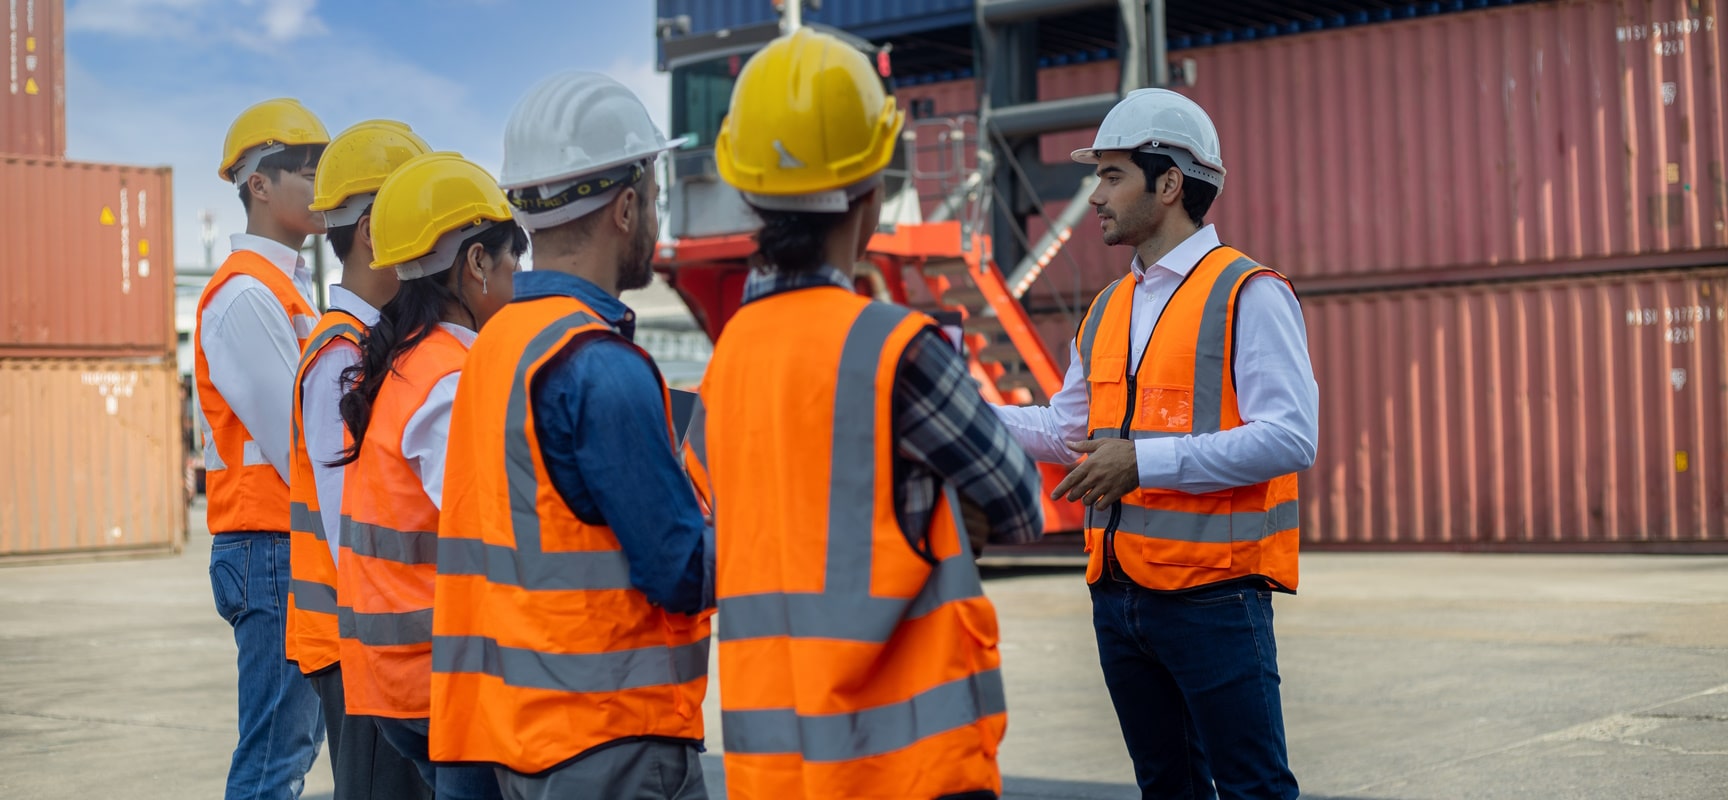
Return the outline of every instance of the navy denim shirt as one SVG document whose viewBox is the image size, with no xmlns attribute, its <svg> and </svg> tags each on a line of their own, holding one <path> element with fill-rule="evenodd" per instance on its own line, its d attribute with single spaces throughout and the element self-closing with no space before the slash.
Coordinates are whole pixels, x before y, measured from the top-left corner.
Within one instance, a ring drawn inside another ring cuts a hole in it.
<svg viewBox="0 0 1728 800">
<path fill-rule="evenodd" d="M 654 603 L 670 611 L 689 614 L 713 605 L 704 522 L 693 490 L 668 438 L 668 424 L 656 366 L 632 345 L 635 315 L 627 306 L 590 281 L 562 272 L 526 272 L 515 276 L 515 301 L 556 296 L 575 297 L 589 306 L 617 331 L 620 337 L 600 336 L 571 342 L 537 373 L 531 400 L 542 455 L 554 486 L 580 520 L 610 525 L 630 564 L 631 583 Z"/>
</svg>

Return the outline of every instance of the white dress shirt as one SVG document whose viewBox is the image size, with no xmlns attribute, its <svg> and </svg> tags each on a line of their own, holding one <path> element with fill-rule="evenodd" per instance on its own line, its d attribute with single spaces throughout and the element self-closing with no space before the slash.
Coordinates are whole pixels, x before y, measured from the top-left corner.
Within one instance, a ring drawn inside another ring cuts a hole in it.
<svg viewBox="0 0 1728 800">
<path fill-rule="evenodd" d="M 311 332 L 317 317 L 296 316 L 294 320 L 265 284 L 252 276 L 240 275 L 227 280 L 214 294 L 199 319 L 198 334 L 213 385 L 253 438 L 244 445 L 243 465 L 270 464 L 284 480 L 288 481 L 293 384 L 300 356 L 299 338 Z M 246 233 L 231 236 L 233 251 L 248 250 L 263 257 L 293 280 L 302 297 L 311 305 L 311 274 L 297 251 L 278 242 Z M 215 448 L 206 426 L 207 449 Z M 217 463 L 206 453 L 207 466 Z"/>
<path fill-rule="evenodd" d="M 339 407 L 342 391 L 340 376 L 345 369 L 361 362 L 361 350 L 347 339 L 335 338 L 326 346 L 308 368 L 301 388 L 303 429 L 320 511 L 332 556 L 336 560 L 341 537 L 340 523 L 344 468 L 327 466 L 330 462 L 340 459 L 345 448 L 344 426 Z M 369 328 L 378 322 L 380 311 L 340 284 L 330 287 L 331 308 L 348 312 Z"/>
<path fill-rule="evenodd" d="M 401 445 L 401 452 L 420 479 L 426 495 L 438 509 L 442 509 L 442 492 L 450 417 L 460 376 L 460 371 L 445 376 L 430 391 L 423 405 L 411 416 L 404 429 Z M 471 347 L 478 333 L 465 327 L 451 323 L 440 323 L 440 327 L 453 335 L 466 347 Z"/>
<path fill-rule="evenodd" d="M 1238 410 L 1245 424 L 1237 428 L 1202 435 L 1134 440 L 1141 488 L 1173 489 L 1195 494 L 1251 485 L 1308 468 L 1314 462 L 1318 432 L 1318 388 L 1313 376 L 1301 308 L 1287 284 L 1271 276 L 1255 276 L 1239 292 L 1235 372 Z M 1071 341 L 1070 362 L 1064 384 L 1047 406 L 994 406 L 995 412 L 1030 455 L 1041 461 L 1072 465 L 1080 456 L 1065 445 L 1088 437 L 1088 393 L 1078 350 Z M 1206 225 L 1146 270 L 1137 255 L 1131 264 L 1135 281 L 1129 369 L 1136 371 L 1159 316 L 1181 282 L 1219 242 L 1214 226 Z"/>
</svg>

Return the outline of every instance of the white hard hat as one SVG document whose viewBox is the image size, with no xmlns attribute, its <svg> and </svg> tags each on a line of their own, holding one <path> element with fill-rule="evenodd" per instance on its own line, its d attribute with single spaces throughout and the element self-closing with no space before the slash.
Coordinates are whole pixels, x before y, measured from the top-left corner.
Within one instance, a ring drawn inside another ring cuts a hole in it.
<svg viewBox="0 0 1728 800">
<path fill-rule="evenodd" d="M 593 72 L 565 71 L 541 81 L 514 107 L 506 126 L 500 187 L 506 190 L 522 224 L 531 230 L 557 226 L 604 206 L 616 192 L 640 178 L 640 163 L 684 144 L 685 138 L 668 141 L 650 120 L 646 107 L 628 88 L 608 76 Z"/>
<path fill-rule="evenodd" d="M 1091 164 L 1098 163 L 1097 150 L 1126 150 L 1157 153 L 1169 156 L 1186 176 L 1212 184 L 1221 194 L 1226 173 L 1221 157 L 1218 133 L 1206 112 L 1191 99 L 1167 89 L 1140 89 L 1131 92 L 1111 109 L 1101 124 L 1092 147 L 1075 150 L 1070 155 L 1074 161 Z"/>
</svg>

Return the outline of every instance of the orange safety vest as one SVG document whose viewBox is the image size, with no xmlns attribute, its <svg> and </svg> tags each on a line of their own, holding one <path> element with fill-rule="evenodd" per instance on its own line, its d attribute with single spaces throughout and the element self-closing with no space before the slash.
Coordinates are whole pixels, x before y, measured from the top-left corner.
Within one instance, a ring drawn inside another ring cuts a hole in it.
<svg viewBox="0 0 1728 800">
<path fill-rule="evenodd" d="M 703 419 L 692 425 L 686 451 L 693 477 L 716 513 L 719 668 L 727 788 L 733 798 L 932 798 L 953 793 L 1002 789 L 996 755 L 1007 725 L 995 611 L 984 594 L 951 489 L 939 500 L 923 549 L 913 549 L 897 520 L 894 500 L 891 389 L 904 349 L 915 334 L 936 324 L 923 314 L 869 300 L 837 286 L 789 291 L 753 301 L 736 312 L 718 341 L 701 389 Z"/>
<path fill-rule="evenodd" d="M 530 390 L 541 367 L 578 337 L 617 336 L 596 311 L 572 297 L 547 297 L 511 303 L 493 317 L 477 340 L 463 374 L 451 420 L 444 512 L 439 532 L 437 591 L 435 599 L 430 757 L 435 761 L 487 762 L 530 774 L 556 767 L 609 742 L 635 737 L 699 741 L 705 736 L 701 707 L 707 684 L 710 615 L 688 616 L 660 610 L 631 585 L 627 558 L 611 528 L 577 519 L 550 479 L 538 441 Z M 668 498 L 643 496 L 641 503 L 667 502 Z M 662 402 L 671 405 L 662 382 Z"/>
<path fill-rule="evenodd" d="M 287 532 L 289 528 L 289 494 L 287 484 L 259 450 L 250 432 L 212 383 L 200 336 L 193 336 L 197 393 L 205 427 L 204 463 L 206 468 L 208 529 L 214 534 L 245 531 Z M 209 302 L 228 280 L 242 274 L 259 280 L 281 304 L 296 334 L 298 347 L 303 348 L 319 316 L 286 274 L 259 253 L 237 249 L 227 258 L 204 289 L 197 308 L 200 328 Z"/>
<path fill-rule="evenodd" d="M 1076 340 L 1089 391 L 1089 438 L 1142 439 L 1201 435 L 1242 427 L 1234 379 L 1234 346 L 1239 292 L 1248 280 L 1263 273 L 1287 279 L 1229 247 L 1212 250 L 1185 278 L 1159 316 L 1135 374 L 1128 374 L 1135 277 L 1121 278 L 1098 295 L 1082 323 Z M 1298 577 L 1298 484 L 1292 473 L 1258 484 L 1195 495 L 1171 489 L 1137 489 L 1107 511 L 1086 509 L 1085 548 L 1090 555 L 1086 580 L 1096 583 L 1104 573 L 1107 552 L 1133 582 L 1151 590 L 1183 590 L 1235 579 L 1263 578 L 1275 588 L 1295 591 Z"/>
<path fill-rule="evenodd" d="M 368 428 L 357 459 L 345 468 L 337 596 L 342 671 L 347 713 L 404 719 L 426 718 L 429 714 L 433 596 L 436 574 L 438 510 L 400 449 L 405 428 L 441 379 L 462 369 L 468 347 L 440 326 L 394 363 L 373 404 Z"/>
<path fill-rule="evenodd" d="M 304 434 L 303 387 L 307 374 L 329 343 L 343 339 L 359 347 L 366 326 L 350 313 L 333 307 L 321 318 L 305 347 L 295 376 L 290 466 L 290 571 L 285 638 L 286 655 L 308 676 L 339 661 L 336 588 L 336 563 L 331 554 L 321 512 L 315 477 Z"/>
</svg>

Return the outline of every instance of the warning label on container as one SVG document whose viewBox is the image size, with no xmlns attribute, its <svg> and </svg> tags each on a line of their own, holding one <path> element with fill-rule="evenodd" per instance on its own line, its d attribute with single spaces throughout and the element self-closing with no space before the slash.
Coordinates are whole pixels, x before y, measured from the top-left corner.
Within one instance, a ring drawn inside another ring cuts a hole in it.
<svg viewBox="0 0 1728 800">
<path fill-rule="evenodd" d="M 110 207 L 104 206 L 101 211 L 100 218 L 100 223 L 105 226 L 113 226 L 116 222 L 115 215 Z"/>
</svg>

